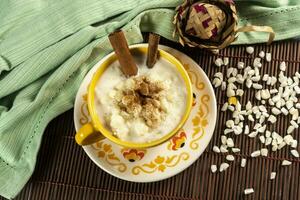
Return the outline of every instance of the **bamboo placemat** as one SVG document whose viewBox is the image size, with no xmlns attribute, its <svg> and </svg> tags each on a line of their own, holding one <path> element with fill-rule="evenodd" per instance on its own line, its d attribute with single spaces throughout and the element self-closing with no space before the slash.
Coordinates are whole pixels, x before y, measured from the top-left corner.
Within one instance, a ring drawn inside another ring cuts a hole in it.
<svg viewBox="0 0 300 200">
<path fill-rule="evenodd" d="M 73 111 L 71 110 L 53 120 L 46 129 L 39 154 L 35 171 L 31 179 L 16 199 L 108 199 L 153 199 L 173 199 L 177 200 L 200 199 L 300 199 L 300 160 L 292 158 L 287 147 L 275 153 L 270 153 L 268 157 L 251 159 L 249 155 L 261 145 L 258 141 L 249 139 L 244 136 L 238 136 L 234 141 L 242 150 L 243 154 L 236 157 L 236 164 L 232 164 L 224 173 L 211 174 L 210 169 L 211 164 L 220 164 L 224 159 L 224 155 L 214 153 L 211 148 L 215 144 L 220 145 L 220 138 L 225 122 L 230 116 L 223 112 L 218 112 L 218 123 L 211 142 L 201 157 L 190 167 L 176 176 L 163 181 L 145 184 L 128 182 L 116 178 L 103 171 L 92 162 L 80 147 L 75 144 L 74 139 Z M 300 41 L 284 41 L 275 43 L 270 46 L 262 45 L 256 45 L 255 55 L 261 50 L 272 52 L 273 58 L 272 62 L 263 66 L 263 73 L 274 74 L 279 73 L 278 66 L 280 61 L 286 61 L 288 65 L 287 72 L 289 76 L 300 69 Z M 182 47 L 177 44 L 162 39 L 162 44 L 168 45 L 180 50 L 194 59 L 204 70 L 211 80 L 217 69 L 212 64 L 216 56 L 195 48 Z M 250 65 L 252 55 L 245 54 L 245 46 L 234 46 L 221 51 L 220 55 L 228 56 L 233 64 L 241 60 Z M 289 119 L 280 117 L 274 128 L 279 132 L 287 129 Z M 219 90 L 216 91 L 218 110 L 226 99 L 226 95 Z M 244 106 L 248 99 L 255 101 L 254 93 L 247 90 L 241 102 Z M 286 167 L 279 167 L 283 158 L 296 161 L 290 166 Z M 242 190 L 249 187 L 254 187 L 255 193 L 245 197 Z M 241 168 L 239 164 L 241 157 L 248 157 L 246 168 Z M 277 176 L 275 180 L 269 181 L 270 171 L 277 171 Z M 300 128 L 292 134 L 299 141 Z M 225 67 L 221 67 L 221 71 L 225 72 Z"/>
</svg>

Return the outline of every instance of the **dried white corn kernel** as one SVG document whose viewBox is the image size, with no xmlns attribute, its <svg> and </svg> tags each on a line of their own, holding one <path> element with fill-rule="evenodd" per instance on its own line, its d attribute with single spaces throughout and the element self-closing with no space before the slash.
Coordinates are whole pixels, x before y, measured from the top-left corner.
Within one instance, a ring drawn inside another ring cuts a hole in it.
<svg viewBox="0 0 300 200">
<path fill-rule="evenodd" d="M 245 167 L 246 165 L 246 161 L 248 161 L 244 158 L 242 158 L 241 161 L 241 167 Z"/>
<path fill-rule="evenodd" d="M 234 121 L 232 120 L 227 120 L 226 123 L 226 127 L 231 128 L 234 126 Z"/>
<path fill-rule="evenodd" d="M 234 143 L 232 139 L 233 138 L 228 138 L 227 141 L 227 146 L 230 147 L 234 147 Z"/>
<path fill-rule="evenodd" d="M 259 138 L 261 142 L 261 143 L 265 143 L 265 138 L 262 134 Z"/>
<path fill-rule="evenodd" d="M 233 130 L 232 129 L 228 129 L 228 128 L 224 130 L 224 134 L 227 135 L 229 133 L 233 132 Z"/>
<path fill-rule="evenodd" d="M 254 47 L 250 46 L 246 47 L 246 52 L 249 54 L 253 54 L 254 52 Z"/>
<path fill-rule="evenodd" d="M 290 135 L 285 135 L 284 138 L 283 138 L 286 143 L 286 144 L 290 145 L 293 140 L 294 140 L 292 136 Z"/>
<path fill-rule="evenodd" d="M 268 119 L 268 121 L 272 123 L 272 124 L 276 122 L 277 120 L 277 119 L 274 115 L 270 115 Z"/>
<path fill-rule="evenodd" d="M 242 89 L 237 89 L 236 91 L 236 95 L 239 96 L 243 96 L 244 92 Z"/>
<path fill-rule="evenodd" d="M 267 146 L 271 144 L 272 140 L 271 136 L 270 138 L 269 136 L 267 139 L 266 137 L 265 145 Z"/>
<path fill-rule="evenodd" d="M 215 87 L 216 88 L 220 86 L 221 86 L 222 82 L 219 78 L 214 78 L 213 82 L 212 83 Z"/>
<path fill-rule="evenodd" d="M 258 68 L 262 67 L 261 60 L 261 58 L 256 57 L 253 62 L 253 67 L 258 67 Z"/>
<path fill-rule="evenodd" d="M 227 163 L 221 163 L 220 168 L 219 166 L 219 171 L 222 172 L 226 170 L 229 166 L 229 164 Z"/>
<path fill-rule="evenodd" d="M 262 148 L 260 153 L 261 153 L 262 156 L 267 156 L 268 154 L 268 149 L 266 148 Z"/>
<path fill-rule="evenodd" d="M 247 124 L 245 127 L 244 134 L 248 135 L 249 133 L 249 126 Z"/>
<path fill-rule="evenodd" d="M 252 86 L 253 88 L 258 90 L 262 89 L 262 85 L 257 83 L 253 83 Z"/>
<path fill-rule="evenodd" d="M 213 151 L 216 153 L 220 153 L 220 150 L 218 146 L 213 146 Z"/>
<path fill-rule="evenodd" d="M 224 57 L 223 60 L 224 65 L 227 66 L 229 63 L 229 58 L 228 57 Z"/>
<path fill-rule="evenodd" d="M 255 151 L 251 153 L 251 157 L 257 157 L 261 155 L 261 151 L 260 150 L 256 150 L 258 151 Z"/>
<path fill-rule="evenodd" d="M 234 161 L 234 156 L 232 155 L 227 155 L 226 158 L 226 160 L 230 161 Z"/>
<path fill-rule="evenodd" d="M 228 152 L 227 147 L 228 146 L 222 145 L 221 144 L 220 151 L 223 153 L 227 153 Z"/>
<path fill-rule="evenodd" d="M 214 77 L 218 78 L 223 81 L 223 73 L 222 72 L 218 72 L 214 74 Z"/>
<path fill-rule="evenodd" d="M 254 189 L 252 188 L 248 188 L 244 190 L 244 194 L 247 195 L 253 193 L 254 193 Z"/>
<path fill-rule="evenodd" d="M 217 171 L 217 166 L 215 165 L 211 165 L 211 172 L 214 173 Z"/>
<path fill-rule="evenodd" d="M 279 67 L 281 71 L 286 71 L 286 64 L 283 60 L 283 62 L 281 62 Z"/>
<path fill-rule="evenodd" d="M 277 151 L 278 147 L 277 144 L 273 144 L 275 145 L 272 145 L 272 150 L 273 152 Z"/>
<path fill-rule="evenodd" d="M 221 90 L 225 90 L 227 85 L 226 86 L 226 82 L 224 81 L 222 81 L 221 88 Z"/>
<path fill-rule="evenodd" d="M 264 58 L 265 56 L 265 52 L 264 51 L 260 51 L 259 56 L 259 57 Z"/>
<path fill-rule="evenodd" d="M 238 62 L 237 65 L 238 70 L 239 69 L 243 69 L 244 67 L 244 62 Z"/>
<path fill-rule="evenodd" d="M 271 172 L 270 178 L 271 180 L 275 179 L 276 175 L 276 172 Z"/>
<path fill-rule="evenodd" d="M 293 156 L 297 158 L 299 158 L 299 154 L 297 150 L 294 149 L 290 151 Z"/>
<path fill-rule="evenodd" d="M 291 125 L 292 126 L 289 126 L 287 130 L 287 134 L 290 134 L 294 131 L 295 127 Z"/>
<path fill-rule="evenodd" d="M 270 62 L 272 60 L 271 53 L 266 53 L 265 57 L 267 62 Z"/>
<path fill-rule="evenodd" d="M 285 142 L 279 142 L 281 143 L 277 143 L 279 144 L 278 147 L 279 150 L 283 148 L 286 144 Z"/>
<path fill-rule="evenodd" d="M 225 145 L 227 144 L 227 137 L 223 135 L 221 137 L 221 143 Z"/>
<path fill-rule="evenodd" d="M 220 67 L 224 64 L 222 59 L 221 58 L 217 58 L 215 61 L 215 65 L 218 67 Z"/>
<path fill-rule="evenodd" d="M 279 108 L 273 107 L 272 110 L 271 110 L 274 115 L 279 115 L 281 112 L 281 110 L 277 109 Z"/>
<path fill-rule="evenodd" d="M 261 90 L 261 98 L 264 99 L 269 99 L 270 97 L 270 93 L 268 89 L 264 90 Z"/>
<path fill-rule="evenodd" d="M 282 109 L 281 107 L 281 111 L 284 115 L 288 115 L 289 114 L 288 110 L 283 107 Z"/>
<path fill-rule="evenodd" d="M 291 147 L 294 148 L 298 147 L 297 146 L 297 142 L 298 144 L 297 140 L 293 140 L 291 143 Z"/>
<path fill-rule="evenodd" d="M 231 148 L 232 152 L 236 153 L 240 152 L 240 149 L 238 148 L 232 148 L 232 150 Z"/>
<path fill-rule="evenodd" d="M 253 138 L 257 136 L 258 132 L 259 131 L 255 131 L 251 132 L 248 136 L 248 137 Z"/>
<path fill-rule="evenodd" d="M 293 163 L 287 160 L 283 160 L 282 162 L 282 166 L 287 166 L 292 164 Z"/>
<path fill-rule="evenodd" d="M 226 111 L 228 108 L 228 102 L 225 102 L 222 107 L 221 110 L 222 111 Z"/>
<path fill-rule="evenodd" d="M 299 126 L 295 121 L 291 120 L 290 122 L 293 127 L 297 129 L 298 127 L 299 129 Z"/>
</svg>

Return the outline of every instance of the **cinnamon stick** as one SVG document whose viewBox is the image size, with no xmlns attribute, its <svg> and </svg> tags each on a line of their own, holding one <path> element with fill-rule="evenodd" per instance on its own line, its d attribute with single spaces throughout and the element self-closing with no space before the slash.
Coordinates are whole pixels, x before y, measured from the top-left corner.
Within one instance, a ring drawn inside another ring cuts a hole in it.
<svg viewBox="0 0 300 200">
<path fill-rule="evenodd" d="M 147 61 L 146 63 L 149 68 L 152 68 L 156 62 L 158 54 L 158 46 L 160 38 L 160 36 L 156 34 L 152 33 L 149 34 L 148 48 Z"/>
<path fill-rule="evenodd" d="M 116 55 L 121 67 L 121 71 L 127 76 L 132 76 L 137 74 L 138 70 L 137 66 L 131 54 L 125 37 L 123 32 L 121 30 L 117 30 L 119 31 L 114 32 L 109 35 L 109 39 L 112 46 L 116 54 Z"/>
</svg>

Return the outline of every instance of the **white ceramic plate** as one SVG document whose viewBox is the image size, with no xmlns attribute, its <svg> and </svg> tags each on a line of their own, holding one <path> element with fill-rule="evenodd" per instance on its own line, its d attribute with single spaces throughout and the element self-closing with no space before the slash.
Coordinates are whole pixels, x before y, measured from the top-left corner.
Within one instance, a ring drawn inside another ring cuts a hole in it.
<svg viewBox="0 0 300 200">
<path fill-rule="evenodd" d="M 83 149 L 96 165 L 108 173 L 121 179 L 136 182 L 149 182 L 163 180 L 179 173 L 188 167 L 199 158 L 207 146 L 211 138 L 214 131 L 217 116 L 216 109 L 217 111 L 216 101 L 213 89 L 209 80 L 201 68 L 188 56 L 172 48 L 160 44 L 160 48 L 170 53 L 180 60 L 190 76 L 193 87 L 193 91 L 195 96 L 192 110 L 189 118 L 182 129 L 175 136 L 164 143 L 158 146 L 144 150 L 130 149 L 119 146 L 106 139 L 100 142 L 88 146 L 84 146 Z M 87 108 L 86 97 L 88 85 L 94 73 L 98 67 L 107 57 L 103 57 L 90 71 L 83 80 L 76 97 L 74 109 L 74 121 L 76 130 L 77 130 L 84 124 L 91 120 L 90 119 Z M 131 47 L 143 46 L 147 46 L 147 44 L 138 44 Z"/>
</svg>

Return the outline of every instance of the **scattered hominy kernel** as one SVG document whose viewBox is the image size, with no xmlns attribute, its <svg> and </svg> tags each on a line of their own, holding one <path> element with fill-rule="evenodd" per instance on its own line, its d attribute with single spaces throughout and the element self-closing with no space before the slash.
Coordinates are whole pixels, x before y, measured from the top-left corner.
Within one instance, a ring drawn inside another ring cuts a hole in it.
<svg viewBox="0 0 300 200">
<path fill-rule="evenodd" d="M 238 148 L 233 148 L 231 149 L 233 153 L 237 153 L 240 152 L 240 149 Z"/>
<path fill-rule="evenodd" d="M 219 171 L 222 172 L 226 170 L 229 166 L 229 164 L 227 163 L 221 163 L 220 168 L 219 166 Z"/>
<path fill-rule="evenodd" d="M 261 152 L 261 155 L 266 157 L 268 154 L 268 149 L 266 148 L 262 148 L 260 154 Z"/>
<path fill-rule="evenodd" d="M 215 165 L 211 165 L 211 172 L 214 173 L 217 171 L 217 166 Z"/>
<path fill-rule="evenodd" d="M 283 148 L 286 144 L 285 142 L 281 142 L 280 144 L 279 142 L 278 148 L 279 150 Z"/>
<path fill-rule="evenodd" d="M 252 86 L 253 88 L 259 90 L 257 89 L 262 89 L 262 85 L 257 83 L 253 83 Z"/>
<path fill-rule="evenodd" d="M 248 136 L 248 137 L 253 138 L 257 136 L 258 132 L 259 131 L 255 131 L 251 132 Z"/>
<path fill-rule="evenodd" d="M 273 107 L 272 110 L 271 110 L 274 115 L 279 115 L 281 112 L 281 110 L 277 109 L 279 108 Z"/>
<path fill-rule="evenodd" d="M 270 62 L 272 58 L 271 57 L 271 53 L 266 53 L 265 57 L 267 62 Z"/>
<path fill-rule="evenodd" d="M 249 54 L 253 54 L 254 52 L 254 47 L 250 46 L 246 47 L 246 52 Z"/>
<path fill-rule="evenodd" d="M 253 193 L 254 193 L 254 189 L 252 188 L 248 188 L 244 190 L 244 194 L 247 195 Z"/>
<path fill-rule="evenodd" d="M 246 161 L 248 161 L 244 158 L 242 158 L 241 161 L 241 167 L 245 167 L 246 165 Z"/>
<path fill-rule="evenodd" d="M 221 86 L 222 83 L 220 79 L 218 78 L 214 78 L 213 82 L 212 83 L 215 87 L 216 88 L 220 86 Z"/>
<path fill-rule="evenodd" d="M 290 135 L 285 135 L 284 138 L 283 138 L 286 143 L 286 144 L 291 145 L 291 142 L 294 140 L 292 136 Z"/>
<path fill-rule="evenodd" d="M 298 147 L 297 146 L 297 142 L 298 144 L 297 140 L 293 140 L 291 143 L 291 147 L 294 148 Z"/>
<path fill-rule="evenodd" d="M 224 65 L 227 66 L 229 63 L 229 58 L 228 57 L 224 57 L 223 60 Z"/>
<path fill-rule="evenodd" d="M 277 151 L 278 147 L 277 144 L 273 144 L 275 145 L 272 145 L 272 150 L 273 152 Z"/>
<path fill-rule="evenodd" d="M 265 138 L 262 134 L 259 138 L 261 142 L 261 143 L 265 143 Z"/>
<path fill-rule="evenodd" d="M 260 51 L 259 56 L 259 57 L 264 58 L 265 56 L 265 52 L 264 51 Z"/>
<path fill-rule="evenodd" d="M 234 143 L 232 139 L 233 138 L 228 138 L 227 141 L 227 146 L 230 147 L 234 147 Z"/>
<path fill-rule="evenodd" d="M 266 137 L 265 145 L 267 146 L 271 144 L 272 140 L 272 138 L 268 137 L 267 139 Z"/>
<path fill-rule="evenodd" d="M 237 65 L 238 70 L 239 69 L 243 69 L 244 67 L 244 62 L 238 62 Z"/>
<path fill-rule="evenodd" d="M 221 145 L 220 150 L 222 153 L 227 153 L 228 152 L 227 147 L 228 146 Z"/>
<path fill-rule="evenodd" d="M 232 129 L 228 129 L 228 128 L 224 130 L 224 134 L 227 135 L 229 133 L 233 132 L 233 130 Z"/>
<path fill-rule="evenodd" d="M 292 126 L 289 126 L 287 130 L 287 134 L 289 134 L 293 132 L 295 128 L 295 127 L 291 125 Z"/>
<path fill-rule="evenodd" d="M 290 151 L 293 156 L 297 158 L 299 157 L 299 154 L 297 150 L 294 149 Z"/>
<path fill-rule="evenodd" d="M 225 90 L 226 88 L 226 82 L 224 80 L 221 85 L 221 90 Z"/>
<path fill-rule="evenodd" d="M 213 146 L 213 151 L 216 153 L 220 153 L 220 148 L 217 146 Z"/>
<path fill-rule="evenodd" d="M 225 102 L 222 107 L 221 110 L 222 111 L 226 111 L 228 108 L 228 104 L 229 103 Z"/>
<path fill-rule="evenodd" d="M 293 127 L 297 129 L 299 126 L 295 121 L 291 120 L 290 122 Z"/>
<path fill-rule="evenodd" d="M 287 166 L 292 164 L 293 163 L 287 160 L 283 160 L 282 162 L 282 166 Z"/>
<path fill-rule="evenodd" d="M 279 67 L 281 71 L 285 71 L 286 69 L 286 64 L 283 60 L 283 62 L 281 62 Z"/>
<path fill-rule="evenodd" d="M 234 126 L 234 121 L 232 120 L 227 120 L 226 123 L 226 127 L 231 128 Z"/>
<path fill-rule="evenodd" d="M 218 67 L 220 67 L 224 64 L 222 59 L 221 58 L 217 58 L 215 61 L 215 65 Z"/>
<path fill-rule="evenodd" d="M 236 95 L 241 96 L 243 96 L 244 92 L 242 89 L 237 89 L 236 94 Z"/>
<path fill-rule="evenodd" d="M 283 107 L 282 109 L 281 107 L 281 111 L 284 115 L 288 115 L 289 113 L 287 109 Z"/>
<path fill-rule="evenodd" d="M 223 135 L 221 137 L 221 143 L 225 145 L 227 144 L 227 137 Z"/>
<path fill-rule="evenodd" d="M 272 123 L 272 124 L 276 122 L 277 120 L 277 119 L 274 115 L 270 115 L 268 119 L 268 121 Z"/>
<path fill-rule="evenodd" d="M 258 67 L 258 68 L 262 67 L 261 60 L 261 58 L 258 58 L 258 57 L 254 59 L 253 63 L 253 67 Z"/>
<path fill-rule="evenodd" d="M 275 179 L 276 175 L 276 172 L 271 172 L 270 178 L 271 180 Z"/>
<path fill-rule="evenodd" d="M 258 151 L 255 151 L 251 153 L 251 157 L 257 157 L 261 155 L 261 151 L 260 150 L 256 150 Z"/>
<path fill-rule="evenodd" d="M 234 161 L 234 156 L 232 155 L 227 155 L 226 158 L 226 160 L 230 161 Z"/>
</svg>

